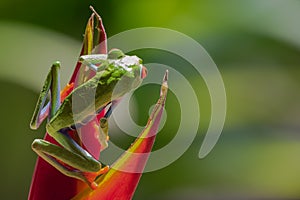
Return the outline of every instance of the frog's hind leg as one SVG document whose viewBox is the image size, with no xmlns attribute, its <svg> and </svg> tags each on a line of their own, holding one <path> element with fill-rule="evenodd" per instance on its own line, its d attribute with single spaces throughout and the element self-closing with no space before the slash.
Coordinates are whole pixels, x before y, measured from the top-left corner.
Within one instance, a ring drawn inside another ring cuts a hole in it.
<svg viewBox="0 0 300 200">
<path fill-rule="evenodd" d="M 60 106 L 60 73 L 59 75 L 60 64 L 59 62 L 55 62 L 52 66 L 47 76 L 39 96 L 30 124 L 31 129 L 37 129 L 48 114 L 48 119 L 51 119 Z M 49 91 L 50 91 L 50 97 L 49 104 L 45 105 Z M 49 106 L 50 103 L 50 108 Z"/>
</svg>

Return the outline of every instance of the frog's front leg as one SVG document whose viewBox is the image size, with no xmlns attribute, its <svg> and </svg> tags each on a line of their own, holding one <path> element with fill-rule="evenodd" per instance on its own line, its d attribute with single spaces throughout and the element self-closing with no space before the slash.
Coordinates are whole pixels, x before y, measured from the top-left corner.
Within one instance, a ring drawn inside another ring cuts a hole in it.
<svg viewBox="0 0 300 200">
<path fill-rule="evenodd" d="M 79 60 L 80 62 L 88 67 L 94 71 L 97 72 L 103 71 L 107 66 L 107 54 L 92 54 L 90 55 L 84 55 L 79 58 Z"/>
</svg>

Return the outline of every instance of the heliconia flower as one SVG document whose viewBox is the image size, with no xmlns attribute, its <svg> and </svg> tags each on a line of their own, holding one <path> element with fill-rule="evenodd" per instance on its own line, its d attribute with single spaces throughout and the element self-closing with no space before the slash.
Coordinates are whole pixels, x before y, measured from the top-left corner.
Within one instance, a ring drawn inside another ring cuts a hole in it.
<svg viewBox="0 0 300 200">
<path fill-rule="evenodd" d="M 30 200 L 47 200 L 88 199 L 131 199 L 136 188 L 152 148 L 156 135 L 159 123 L 161 119 L 167 92 L 167 72 L 166 72 L 161 89 L 160 97 L 151 115 L 145 128 L 137 139 L 121 157 L 114 163 L 106 174 L 100 176 L 95 182 L 99 185 L 93 190 L 85 183 L 77 179 L 66 176 L 38 156 L 35 168 L 28 198 Z M 107 54 L 106 34 L 100 16 L 91 8 L 94 12 L 89 19 L 86 27 L 82 49 L 80 55 L 86 55 L 94 53 L 99 54 Z M 80 131 L 84 131 L 84 138 L 79 139 L 76 131 L 70 132 L 70 135 L 84 148 L 89 151 L 90 154 L 96 158 L 100 158 L 101 145 L 96 134 L 99 132 L 95 129 L 99 126 L 99 119 L 104 116 L 104 110 L 91 121 L 82 127 Z M 81 63 L 78 62 L 68 85 L 61 91 L 61 101 L 76 87 L 94 75 L 90 70 L 86 71 L 81 67 Z M 58 144 L 53 138 L 46 133 L 44 139 L 54 144 Z M 97 23 L 96 28 L 94 25 L 95 18 Z M 84 139 L 84 145 L 80 142 Z M 93 179 L 96 177 L 89 177 Z"/>
</svg>

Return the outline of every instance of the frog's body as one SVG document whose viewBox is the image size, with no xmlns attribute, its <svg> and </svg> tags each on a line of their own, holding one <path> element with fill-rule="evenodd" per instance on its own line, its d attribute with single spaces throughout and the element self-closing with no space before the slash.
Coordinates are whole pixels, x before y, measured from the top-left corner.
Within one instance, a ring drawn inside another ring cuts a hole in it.
<svg viewBox="0 0 300 200">
<path fill-rule="evenodd" d="M 74 129 L 76 126 L 80 126 L 85 124 L 94 118 L 95 114 L 101 112 L 105 107 L 110 107 L 102 120 L 100 120 L 100 126 L 107 131 L 107 119 L 111 113 L 111 103 L 118 100 L 125 94 L 139 86 L 146 74 L 146 69 L 142 64 L 141 59 L 135 56 L 130 56 L 124 55 L 122 51 L 114 49 L 107 55 L 102 54 L 98 55 L 87 55 L 80 58 L 81 62 L 97 72 L 95 76 L 86 82 L 76 88 L 60 103 L 59 70 L 60 65 L 58 62 L 54 63 L 48 75 L 41 93 L 30 124 L 32 129 L 37 129 L 44 118 L 41 113 L 43 112 L 45 100 L 49 91 L 51 92 L 49 120 L 46 126 L 47 131 L 62 147 L 57 146 L 44 140 L 36 139 L 32 145 L 34 151 L 52 165 L 65 174 L 82 180 L 86 182 L 94 189 L 95 183 L 86 176 L 86 173 L 94 173 L 95 176 L 104 173 L 108 168 L 101 168 L 100 162 L 92 157 L 89 153 L 84 150 L 67 134 L 68 130 Z M 71 170 L 56 160 L 59 160 L 78 170 Z"/>
</svg>

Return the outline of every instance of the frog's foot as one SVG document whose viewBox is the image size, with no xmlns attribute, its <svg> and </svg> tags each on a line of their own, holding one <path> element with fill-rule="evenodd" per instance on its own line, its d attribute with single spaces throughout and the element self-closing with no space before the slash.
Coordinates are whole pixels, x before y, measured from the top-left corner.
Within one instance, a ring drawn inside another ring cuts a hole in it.
<svg viewBox="0 0 300 200">
<path fill-rule="evenodd" d="M 98 185 L 95 181 L 97 177 L 108 172 L 110 168 L 108 167 L 110 166 L 106 166 L 102 168 L 97 172 L 84 172 L 83 174 L 85 177 L 91 189 L 95 190 L 98 186 Z"/>
</svg>

